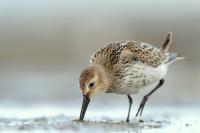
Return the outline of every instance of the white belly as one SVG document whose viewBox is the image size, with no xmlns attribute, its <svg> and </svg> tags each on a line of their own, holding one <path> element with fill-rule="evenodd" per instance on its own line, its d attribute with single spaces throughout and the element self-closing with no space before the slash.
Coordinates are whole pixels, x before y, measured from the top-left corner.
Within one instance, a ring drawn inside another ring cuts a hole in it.
<svg viewBox="0 0 200 133">
<path fill-rule="evenodd" d="M 141 90 L 142 90 L 147 87 L 157 82 L 165 76 L 167 72 L 167 65 L 164 64 L 156 68 L 151 67 L 147 66 L 143 66 L 140 64 L 132 66 L 125 68 L 128 70 L 124 70 L 126 77 L 125 75 L 122 79 L 118 80 L 117 86 L 114 90 L 113 93 L 122 94 L 133 94 L 137 93 Z"/>
</svg>

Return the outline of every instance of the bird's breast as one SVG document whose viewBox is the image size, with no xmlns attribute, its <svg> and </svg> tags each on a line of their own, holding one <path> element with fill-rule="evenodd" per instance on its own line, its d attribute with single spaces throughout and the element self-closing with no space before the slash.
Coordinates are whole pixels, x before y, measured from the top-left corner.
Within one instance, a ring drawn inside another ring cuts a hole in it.
<svg viewBox="0 0 200 133">
<path fill-rule="evenodd" d="M 137 93 L 150 85 L 157 82 L 164 77 L 167 72 L 167 65 L 163 64 L 155 68 L 141 64 L 137 64 L 133 65 L 127 66 L 123 68 L 116 74 L 115 80 L 114 87 L 112 90 L 112 93 L 125 94 L 133 94 Z"/>
</svg>

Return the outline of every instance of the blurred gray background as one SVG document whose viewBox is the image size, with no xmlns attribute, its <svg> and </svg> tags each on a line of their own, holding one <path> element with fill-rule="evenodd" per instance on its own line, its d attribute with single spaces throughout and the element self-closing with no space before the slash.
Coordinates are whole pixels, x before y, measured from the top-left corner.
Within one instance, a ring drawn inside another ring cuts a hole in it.
<svg viewBox="0 0 200 133">
<path fill-rule="evenodd" d="M 151 97 L 151 104 L 176 104 L 198 104 L 200 100 L 200 73 L 199 69 L 200 65 L 200 6 L 200 2 L 196 0 L 169 0 L 165 1 L 155 0 L 109 0 L 111 1 L 104 0 L 94 1 L 86 0 L 82 1 L 66 0 L 34 0 L 30 1 L 24 0 L 1 0 L 0 3 L 0 102 L 23 103 L 33 103 L 37 104 L 46 103 L 67 103 L 74 104 L 80 106 L 82 98 L 78 85 L 79 74 L 84 67 L 88 64 L 90 56 L 98 49 L 111 42 L 130 40 L 138 40 L 147 42 L 156 46 L 160 47 L 165 39 L 167 32 L 171 31 L 174 35 L 174 40 L 170 51 L 177 52 L 186 57 L 186 59 L 173 64 L 170 68 L 166 80 L 166 84 Z M 105 94 L 96 98 L 95 102 L 102 103 L 108 100 L 107 104 L 113 105 L 128 103 L 125 96 Z M 148 90 L 140 94 L 142 97 Z"/>
</svg>

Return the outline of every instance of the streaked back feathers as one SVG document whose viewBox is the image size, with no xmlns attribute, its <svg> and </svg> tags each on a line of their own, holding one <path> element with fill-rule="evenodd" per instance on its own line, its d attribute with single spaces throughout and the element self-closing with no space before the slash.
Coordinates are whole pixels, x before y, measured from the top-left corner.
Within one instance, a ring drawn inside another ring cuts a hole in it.
<svg viewBox="0 0 200 133">
<path fill-rule="evenodd" d="M 91 58 L 90 63 L 93 64 L 98 64 L 103 66 L 109 69 L 113 69 L 113 68 L 116 64 L 119 65 L 120 63 L 127 64 L 133 64 L 139 62 L 140 62 L 152 67 L 157 67 L 162 64 L 170 61 L 173 60 L 178 57 L 177 54 L 172 54 L 168 53 L 169 48 L 172 42 L 172 32 L 168 33 L 167 37 L 163 45 L 160 49 L 154 46 L 147 43 L 136 41 L 127 41 L 116 43 L 112 43 L 107 45 L 95 53 Z"/>
</svg>

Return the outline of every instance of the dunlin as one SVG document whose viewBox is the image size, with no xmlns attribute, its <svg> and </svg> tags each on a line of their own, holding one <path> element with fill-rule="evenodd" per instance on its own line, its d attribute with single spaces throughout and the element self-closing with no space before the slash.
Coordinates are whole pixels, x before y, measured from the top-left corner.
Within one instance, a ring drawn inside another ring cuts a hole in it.
<svg viewBox="0 0 200 133">
<path fill-rule="evenodd" d="M 136 41 L 127 41 L 116 43 L 112 43 L 107 45 L 98 51 L 91 57 L 90 64 L 84 69 L 80 75 L 79 83 L 83 96 L 83 101 L 79 120 L 83 120 L 88 106 L 91 98 L 98 94 L 103 93 L 113 93 L 125 95 L 129 98 L 129 104 L 128 115 L 126 121 L 129 122 L 130 113 L 132 104 L 132 99 L 131 94 L 136 94 L 145 87 L 146 87 L 154 83 L 158 83 L 157 86 L 146 95 L 144 97 L 142 101 L 136 114 L 136 116 L 140 115 L 141 117 L 146 102 L 151 95 L 164 84 L 164 76 L 166 75 L 168 66 L 174 61 L 182 58 L 177 54 L 168 52 L 170 46 L 172 42 L 172 33 L 168 33 L 167 37 L 164 43 L 161 48 L 157 48 L 147 43 Z"/>
</svg>

